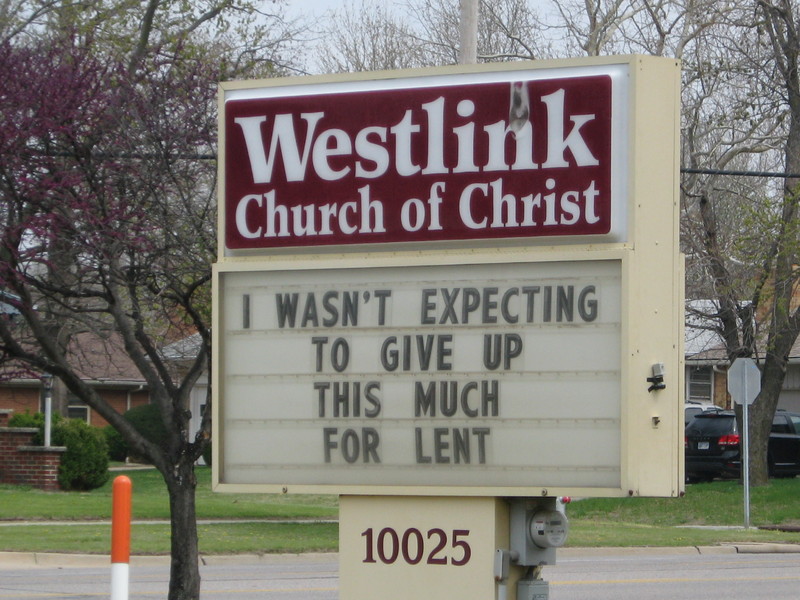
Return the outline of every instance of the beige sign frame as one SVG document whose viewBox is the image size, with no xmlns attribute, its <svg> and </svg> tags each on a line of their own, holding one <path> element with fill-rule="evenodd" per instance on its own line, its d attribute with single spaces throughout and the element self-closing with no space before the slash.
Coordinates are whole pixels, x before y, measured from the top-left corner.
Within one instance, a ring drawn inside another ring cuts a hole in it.
<svg viewBox="0 0 800 600">
<path fill-rule="evenodd" d="M 275 492 L 441 496 L 620 496 L 624 495 L 677 496 L 683 492 L 682 400 L 683 390 L 683 261 L 678 251 L 679 91 L 679 66 L 675 60 L 636 56 L 549 62 L 463 67 L 424 71 L 432 74 L 487 69 L 574 68 L 602 64 L 624 65 L 628 74 L 628 169 L 625 175 L 627 232 L 625 241 L 581 244 L 581 240 L 533 245 L 519 241 L 498 243 L 496 247 L 465 248 L 463 244 L 442 244 L 423 247 L 341 248 L 260 255 L 227 256 L 222 246 L 214 270 L 214 304 L 215 342 L 212 376 L 214 383 L 213 477 L 215 490 L 233 492 Z M 465 269 L 472 264 L 514 262 L 567 262 L 616 261 L 620 266 L 621 325 L 620 329 L 619 476 L 615 484 L 551 486 L 522 480 L 519 485 L 413 485 L 327 484 L 231 482 L 227 476 L 225 451 L 227 405 L 224 366 L 227 352 L 222 317 L 224 310 L 221 288 L 227 273 L 262 273 L 321 269 L 412 268 L 443 264 Z M 420 72 L 392 73 L 346 76 L 343 80 L 419 76 Z M 651 383 L 654 365 L 663 365 L 664 389 Z M 317 83 L 340 78 L 309 78 L 309 82 Z M 231 84 L 239 89 L 247 84 Z M 224 177 L 224 163 L 219 172 Z"/>
</svg>

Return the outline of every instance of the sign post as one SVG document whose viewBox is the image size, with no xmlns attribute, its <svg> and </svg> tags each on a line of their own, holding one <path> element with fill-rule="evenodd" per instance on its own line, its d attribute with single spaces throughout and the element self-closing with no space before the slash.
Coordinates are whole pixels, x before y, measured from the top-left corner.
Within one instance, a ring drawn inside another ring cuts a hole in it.
<svg viewBox="0 0 800 600">
<path fill-rule="evenodd" d="M 747 530 L 750 526 L 749 449 L 749 406 L 755 401 L 761 390 L 761 374 L 753 358 L 744 357 L 735 359 L 727 373 L 728 390 L 735 403 L 742 405 L 743 424 L 741 457 L 744 494 L 744 525 Z"/>
<path fill-rule="evenodd" d="M 214 270 L 214 487 L 219 492 L 333 493 L 340 496 L 341 596 L 350 599 L 430 597 L 432 590 L 469 599 L 492 597 L 514 585 L 527 570 L 537 574 L 520 585 L 524 595 L 544 588 L 537 576 L 566 534 L 566 525 L 553 510 L 558 496 L 679 496 L 683 490 L 682 344 L 683 266 L 678 250 L 678 64 L 673 60 L 649 57 L 612 57 L 222 84 L 220 99 L 220 250 Z M 515 522 L 529 529 L 522 537 L 510 534 Z M 650 385 L 657 364 L 659 385 Z"/>
</svg>

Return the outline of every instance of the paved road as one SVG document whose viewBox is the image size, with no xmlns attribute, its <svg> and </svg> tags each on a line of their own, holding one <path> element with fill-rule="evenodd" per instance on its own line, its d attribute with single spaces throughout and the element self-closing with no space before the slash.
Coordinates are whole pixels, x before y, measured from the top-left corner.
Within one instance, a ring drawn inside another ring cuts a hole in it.
<svg viewBox="0 0 800 600">
<path fill-rule="evenodd" d="M 209 559 L 201 568 L 203 600 L 233 599 L 238 600 L 266 599 L 273 600 L 335 600 L 338 596 L 338 556 L 333 554 L 270 556 L 263 559 L 240 557 L 222 557 Z M 72 558 L 63 555 L 56 557 L 39 554 L 35 559 L 30 555 L 4 555 L 0 552 L 0 600 L 86 600 L 110 597 L 110 568 L 106 561 L 89 558 Z M 145 559 L 133 558 L 130 570 L 130 600 L 149 600 L 166 597 L 169 573 L 167 560 L 161 558 Z"/>
<path fill-rule="evenodd" d="M 775 600 L 797 600 L 800 594 L 800 554 L 772 553 L 739 554 L 731 547 L 726 551 L 717 549 L 702 554 L 692 549 L 631 551 L 620 549 L 598 551 L 574 549 L 560 550 L 558 565 L 545 568 L 544 576 L 550 583 L 550 600 L 674 600 L 678 598 L 697 600 L 750 600 L 760 598 Z M 338 598 L 338 568 L 336 555 L 276 556 L 250 560 L 241 557 L 234 559 L 210 558 L 202 568 L 204 600 L 334 600 Z M 109 596 L 109 569 L 95 560 L 83 565 L 68 565 L 66 561 L 41 558 L 38 566 L 28 557 L 0 554 L 0 600 L 95 600 Z M 131 568 L 131 600 L 151 600 L 166 596 L 168 570 L 163 559 L 135 562 Z"/>
<path fill-rule="evenodd" d="M 551 600 L 672 600 L 681 599 L 704 600 L 754 600 L 765 598 L 772 600 L 797 600 L 800 596 L 800 554 L 662 554 L 646 552 L 637 554 L 619 554 L 574 556 L 562 560 L 544 575 L 551 583 Z"/>
</svg>

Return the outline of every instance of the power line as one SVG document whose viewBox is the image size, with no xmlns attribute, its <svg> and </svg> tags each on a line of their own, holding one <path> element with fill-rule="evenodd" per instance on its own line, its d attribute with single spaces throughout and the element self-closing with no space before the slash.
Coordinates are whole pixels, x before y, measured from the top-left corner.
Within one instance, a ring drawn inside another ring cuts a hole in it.
<svg viewBox="0 0 800 600">
<path fill-rule="evenodd" d="M 681 168 L 680 173 L 691 174 L 720 175 L 755 177 L 776 178 L 800 178 L 800 174 L 796 174 L 766 171 L 743 171 L 731 170 L 709 169 Z"/>
<path fill-rule="evenodd" d="M 126 159 L 131 160 L 143 160 L 162 159 L 168 156 L 170 159 L 187 160 L 212 161 L 219 160 L 215 153 L 183 153 L 176 155 L 165 155 L 153 153 L 114 153 L 98 152 L 92 153 L 92 157 L 104 160 Z M 772 171 L 756 171 L 690 168 L 681 167 L 680 174 L 695 174 L 751 177 L 774 178 L 800 178 L 800 174 L 787 173 Z M 57 152 L 53 153 L 40 153 L 44 156 L 70 158 L 72 154 L 65 152 Z"/>
</svg>

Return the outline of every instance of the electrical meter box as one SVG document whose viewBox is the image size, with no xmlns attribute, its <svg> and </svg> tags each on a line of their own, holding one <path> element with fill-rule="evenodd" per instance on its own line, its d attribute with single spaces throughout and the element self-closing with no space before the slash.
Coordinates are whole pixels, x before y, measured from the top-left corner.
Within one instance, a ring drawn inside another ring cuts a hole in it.
<svg viewBox="0 0 800 600">
<path fill-rule="evenodd" d="M 568 534 L 568 520 L 565 513 L 558 509 L 558 500 L 553 497 L 531 499 L 514 499 L 510 504 L 510 548 L 514 562 L 519 565 L 530 566 L 553 565 L 556 561 L 555 549 L 564 545 Z"/>
</svg>

